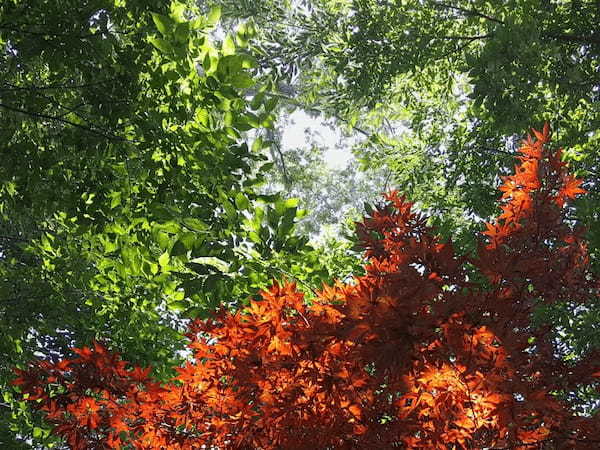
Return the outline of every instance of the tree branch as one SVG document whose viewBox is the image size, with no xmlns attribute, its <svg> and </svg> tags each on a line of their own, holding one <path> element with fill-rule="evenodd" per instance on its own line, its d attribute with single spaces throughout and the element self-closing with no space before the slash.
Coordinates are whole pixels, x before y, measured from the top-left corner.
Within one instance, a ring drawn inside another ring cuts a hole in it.
<svg viewBox="0 0 600 450">
<path fill-rule="evenodd" d="M 265 95 L 282 99 L 289 104 L 296 106 L 304 110 L 320 114 L 325 114 L 325 112 L 313 106 L 306 105 L 288 96 L 282 94 L 276 93 L 265 93 Z M 369 138 L 372 136 L 370 133 L 363 129 L 356 126 L 352 126 L 353 129 L 358 132 Z M 348 120 L 333 113 L 332 116 L 344 123 L 349 124 Z"/>
<path fill-rule="evenodd" d="M 95 135 L 103 137 L 109 140 L 126 142 L 131 143 L 138 142 L 112 134 L 108 134 L 107 132 L 98 130 L 89 126 L 80 124 L 61 118 L 63 117 L 54 116 L 42 113 L 26 110 L 16 107 L 0 103 L 0 107 L 4 108 L 7 110 L 30 116 L 39 119 L 45 119 L 72 126 L 83 130 Z"/>
<path fill-rule="evenodd" d="M 485 39 L 494 36 L 490 34 L 487 35 L 467 37 L 461 37 L 467 41 L 461 45 L 457 48 L 452 49 L 452 50 L 445 53 L 440 57 L 435 59 L 435 61 L 438 61 L 447 57 L 453 54 L 461 52 L 463 50 L 477 40 L 481 39 Z"/>
<path fill-rule="evenodd" d="M 290 179 L 289 175 L 285 161 L 285 158 L 281 149 L 279 142 L 279 140 L 274 138 L 274 134 L 272 130 L 268 129 L 267 132 L 268 137 L 274 144 L 272 148 L 274 147 L 277 152 L 279 156 L 279 159 L 281 163 L 281 170 L 283 175 L 285 187 L 289 188 L 290 183 Z M 274 155 L 272 152 L 273 159 L 276 160 Z"/>
<path fill-rule="evenodd" d="M 596 36 L 583 36 L 566 34 L 552 33 L 542 33 L 542 36 L 561 41 L 566 42 L 571 42 L 585 44 L 596 45 L 600 45 L 600 35 Z"/>
<path fill-rule="evenodd" d="M 21 242 L 29 242 L 29 240 L 17 237 L 10 236 L 4 235 L 0 235 L 0 240 L 9 240 Z"/>
<path fill-rule="evenodd" d="M 0 91 L 8 92 L 12 91 L 33 90 L 49 90 L 72 89 L 77 89 L 84 88 L 106 84 L 113 82 L 118 81 L 117 77 L 95 82 L 81 84 L 65 85 L 56 84 L 52 85 L 40 86 L 33 85 L 29 86 L 19 86 L 6 82 L 4 83 L 10 87 L 7 88 L 1 88 L 0 86 Z"/>
<path fill-rule="evenodd" d="M 472 16 L 476 16 L 496 23 L 504 25 L 505 24 L 503 21 L 483 13 L 479 11 L 465 8 L 444 3 L 438 2 L 433 2 L 433 7 L 439 7 L 453 10 L 461 12 L 466 15 Z"/>
<path fill-rule="evenodd" d="M 484 151 L 489 152 L 506 155 L 513 157 L 517 155 L 516 154 L 511 152 L 494 148 L 486 147 L 479 147 L 474 150 L 479 151 Z"/>
<path fill-rule="evenodd" d="M 60 32 L 38 31 L 32 31 L 20 29 L 20 28 L 4 24 L 0 24 L 0 30 L 4 30 L 15 33 L 19 33 L 34 36 L 42 36 L 65 37 L 72 37 L 74 38 L 85 39 L 101 37 L 106 34 L 114 33 L 121 34 L 131 34 L 133 31 L 120 31 L 105 29 L 100 30 L 100 32 L 96 33 L 90 33 L 76 34 L 68 32 Z"/>
<path fill-rule="evenodd" d="M 472 41 L 482 39 L 486 39 L 490 38 L 494 36 L 493 34 L 484 34 L 486 35 L 464 36 L 434 36 L 433 39 L 450 40 L 465 40 Z"/>
</svg>

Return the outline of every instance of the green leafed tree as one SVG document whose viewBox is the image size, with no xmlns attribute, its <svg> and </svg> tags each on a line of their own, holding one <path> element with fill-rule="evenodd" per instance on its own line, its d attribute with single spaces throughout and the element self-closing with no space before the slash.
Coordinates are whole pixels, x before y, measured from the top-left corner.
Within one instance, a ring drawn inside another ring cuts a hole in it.
<svg viewBox="0 0 600 450">
<path fill-rule="evenodd" d="M 265 148 L 260 140 L 248 140 L 248 132 L 272 125 L 274 104 L 257 95 L 263 88 L 255 82 L 256 61 L 247 52 L 244 31 L 225 35 L 220 42 L 210 38 L 220 18 L 219 10 L 202 11 L 192 2 L 96 0 L 59 2 L 10 0 L 0 4 L 0 218 L 0 392 L 0 448 L 34 445 L 52 447 L 56 442 L 37 417 L 27 414 L 8 384 L 14 366 L 34 356 L 55 360 L 74 344 L 100 338 L 122 349 L 134 361 L 154 364 L 159 377 L 167 376 L 167 367 L 180 358 L 177 352 L 183 344 L 181 328 L 188 318 L 203 317 L 226 299 L 235 307 L 276 277 L 296 278 L 307 291 L 331 276 L 316 252 L 294 230 L 298 207 L 276 194 L 265 196 L 257 189 L 264 181 Z"/>
<path fill-rule="evenodd" d="M 600 43 L 596 26 L 600 17 L 600 6 L 597 2 L 563 1 L 513 1 L 503 2 L 471 1 L 459 3 L 434 1 L 387 1 L 355 0 L 346 3 L 348 13 L 343 33 L 338 34 L 343 43 L 340 47 L 343 51 L 330 51 L 323 55 L 337 76 L 344 79 L 346 101 L 377 109 L 392 100 L 402 106 L 411 137 L 425 142 L 427 156 L 435 160 L 436 154 L 443 153 L 447 179 L 451 184 L 461 181 L 459 191 L 468 209 L 484 217 L 492 213 L 483 205 L 490 204 L 494 170 L 510 171 L 510 154 L 525 131 L 520 124 L 550 122 L 555 126 L 557 143 L 569 149 L 566 157 L 576 163 L 576 167 L 590 177 L 589 187 L 594 197 L 578 205 L 579 218 L 591 224 L 596 217 L 590 204 L 598 204 L 598 190 L 595 181 L 598 171 L 598 108 L 600 77 L 598 70 Z M 469 187 L 469 181 L 476 179 L 480 188 Z M 407 150 L 401 147 L 401 152 L 391 151 L 392 159 Z"/>
<path fill-rule="evenodd" d="M 435 213 L 444 219 L 446 226 L 467 226 L 461 217 L 469 213 L 483 218 L 491 216 L 497 173 L 509 174 L 516 145 L 526 132 L 522 124 L 540 125 L 546 120 L 554 125 L 556 142 L 567 149 L 565 156 L 588 180 L 589 198 L 576 204 L 578 218 L 588 225 L 594 258 L 600 245 L 600 231 L 597 226 L 598 184 L 598 104 L 600 89 L 598 21 L 600 17 L 600 4 L 592 1 L 513 0 L 505 2 L 471 0 L 461 3 L 432 0 L 309 0 L 298 2 L 271 0 L 258 7 L 225 0 L 216 0 L 235 21 L 250 11 L 259 29 L 255 46 L 263 72 L 276 74 L 280 86 L 296 94 L 295 102 L 328 114 L 364 140 L 355 152 L 366 165 L 387 165 L 393 169 L 396 186 L 409 192 L 427 208 L 437 205 Z"/>
</svg>

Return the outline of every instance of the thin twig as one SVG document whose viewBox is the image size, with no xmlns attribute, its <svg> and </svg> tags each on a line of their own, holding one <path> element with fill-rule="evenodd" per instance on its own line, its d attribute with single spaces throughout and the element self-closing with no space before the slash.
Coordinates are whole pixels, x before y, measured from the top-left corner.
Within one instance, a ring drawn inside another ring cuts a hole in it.
<svg viewBox="0 0 600 450">
<path fill-rule="evenodd" d="M 506 23 L 496 18 L 483 13 L 479 11 L 465 8 L 444 3 L 438 2 L 433 2 L 433 6 L 436 6 L 461 12 L 466 15 L 472 16 L 476 16 L 496 23 L 504 25 Z"/>
<path fill-rule="evenodd" d="M 0 30 L 5 30 L 10 32 L 17 33 L 25 34 L 35 36 L 42 36 L 65 37 L 70 37 L 82 39 L 86 39 L 99 37 L 103 37 L 103 35 L 112 33 L 123 34 L 129 34 L 133 31 L 128 32 L 112 30 L 102 30 L 98 33 L 89 33 L 77 34 L 66 32 L 35 31 L 25 30 L 10 25 L 0 24 Z"/>
<path fill-rule="evenodd" d="M 106 84 L 118 81 L 117 77 L 112 78 L 95 82 L 80 84 L 66 85 L 58 84 L 42 86 L 31 85 L 29 86 L 22 86 L 14 85 L 7 82 L 3 82 L 10 87 L 8 88 L 4 88 L 0 87 L 0 91 L 7 92 L 13 91 L 32 90 L 49 90 L 72 89 L 77 89 L 86 88 L 94 86 Z"/>
<path fill-rule="evenodd" d="M 137 141 L 128 139 L 112 134 L 108 134 L 104 131 L 100 131 L 92 127 L 76 123 L 62 118 L 63 117 L 54 116 L 42 113 L 26 110 L 16 107 L 0 103 L 0 107 L 4 108 L 11 111 L 37 118 L 50 120 L 72 126 L 105 138 L 109 140 L 132 143 L 139 142 Z"/>
<path fill-rule="evenodd" d="M 327 114 L 322 110 L 317 108 L 317 107 L 304 104 L 290 97 L 283 94 L 275 93 L 271 92 L 269 93 L 265 93 L 265 95 L 278 98 L 283 100 L 289 104 L 296 106 L 304 110 L 320 114 Z M 356 131 L 370 138 L 372 136 L 370 133 L 363 129 L 354 125 L 350 126 Z M 335 114 L 328 113 L 338 120 L 345 123 L 349 124 L 348 120 Z"/>
<path fill-rule="evenodd" d="M 12 240 L 14 241 L 25 242 L 29 242 L 28 240 L 21 238 L 10 236 L 4 235 L 0 235 L 0 239 Z"/>
<path fill-rule="evenodd" d="M 583 36 L 566 34 L 550 33 L 542 33 L 542 36 L 566 42 L 570 42 L 586 44 L 595 45 L 600 45 L 600 35 L 596 36 Z"/>
</svg>

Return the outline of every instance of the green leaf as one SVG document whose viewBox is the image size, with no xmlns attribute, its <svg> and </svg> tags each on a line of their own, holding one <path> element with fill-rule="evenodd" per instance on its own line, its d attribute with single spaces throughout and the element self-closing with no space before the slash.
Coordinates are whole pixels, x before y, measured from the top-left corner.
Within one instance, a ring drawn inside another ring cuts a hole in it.
<svg viewBox="0 0 600 450">
<path fill-rule="evenodd" d="M 297 207 L 299 200 L 296 198 L 291 198 L 289 199 L 283 200 L 279 200 L 275 202 L 275 209 L 278 215 L 283 215 L 286 211 Z"/>
<path fill-rule="evenodd" d="M 169 309 L 177 313 L 182 312 L 186 310 L 188 306 L 188 303 L 184 301 L 175 301 L 168 303 L 168 305 Z"/>
<path fill-rule="evenodd" d="M 171 12 L 171 17 L 180 23 L 184 21 L 185 21 L 185 14 L 186 8 L 187 8 L 185 4 L 178 1 L 172 1 L 170 6 Z"/>
<path fill-rule="evenodd" d="M 212 7 L 207 16 L 208 23 L 211 25 L 216 25 L 219 21 L 221 17 L 221 7 L 219 6 L 216 6 Z"/>
<path fill-rule="evenodd" d="M 278 100 L 276 97 L 272 97 L 266 101 L 265 106 L 265 111 L 269 113 L 270 112 L 272 112 L 275 108 L 278 102 Z"/>
<path fill-rule="evenodd" d="M 171 250 L 170 253 L 171 256 L 179 256 L 184 255 L 188 252 L 186 247 L 181 240 L 177 240 L 179 241 L 176 241 Z"/>
<path fill-rule="evenodd" d="M 252 130 L 254 127 L 250 124 L 247 122 L 243 121 L 239 121 L 235 123 L 235 128 L 238 130 L 243 132 L 246 131 Z"/>
<path fill-rule="evenodd" d="M 169 247 L 171 243 L 171 239 L 168 233 L 166 233 L 161 231 L 156 234 L 156 239 L 159 245 L 162 249 L 165 249 Z"/>
<path fill-rule="evenodd" d="M 264 101 L 265 97 L 265 93 L 263 92 L 259 92 L 259 93 L 255 95 L 250 104 L 250 107 L 254 110 L 258 110 L 262 105 Z"/>
<path fill-rule="evenodd" d="M 186 232 L 181 234 L 178 242 L 184 243 L 183 244 L 187 250 L 191 250 L 194 246 L 198 239 L 198 235 L 196 233 L 190 232 Z"/>
<path fill-rule="evenodd" d="M 208 127 L 209 121 L 209 111 L 203 108 L 197 108 L 195 114 L 195 119 L 203 125 Z"/>
<path fill-rule="evenodd" d="M 236 194 L 235 199 L 235 203 L 237 207 L 241 210 L 243 210 L 248 209 L 248 208 L 250 204 L 248 199 L 242 192 Z"/>
<path fill-rule="evenodd" d="M 225 273 L 229 273 L 229 264 L 222 260 L 216 257 L 196 257 L 198 258 L 191 259 L 190 262 L 202 265 L 207 265 L 215 268 L 220 272 Z"/>
<path fill-rule="evenodd" d="M 231 55 L 235 54 L 235 44 L 233 39 L 231 35 L 227 35 L 223 42 L 222 47 L 222 54 L 225 56 Z"/>
<path fill-rule="evenodd" d="M 169 266 L 169 260 L 170 259 L 169 254 L 168 252 L 164 252 L 159 258 L 158 260 L 159 264 L 163 269 Z"/>
<path fill-rule="evenodd" d="M 250 87 L 254 85 L 256 83 L 255 82 L 254 78 L 246 74 L 242 73 L 240 73 L 232 78 L 231 80 L 231 84 L 235 87 L 241 89 L 245 89 Z"/>
<path fill-rule="evenodd" d="M 195 218 L 184 218 L 183 220 L 183 224 L 188 228 L 194 231 L 204 231 L 208 229 L 208 225 L 206 223 L 199 219 Z"/>
<path fill-rule="evenodd" d="M 174 24 L 172 20 L 168 17 L 161 14 L 155 13 L 151 13 L 153 21 L 155 24 L 158 30 L 163 36 L 167 36 L 173 30 Z"/>
<path fill-rule="evenodd" d="M 294 225 L 294 220 L 296 216 L 296 212 L 294 208 L 289 208 L 291 209 L 286 210 L 281 221 L 280 226 L 277 233 L 280 238 L 282 238 L 289 233 L 292 229 Z"/>
<path fill-rule="evenodd" d="M 299 200 L 298 198 L 290 198 L 285 200 L 284 205 L 286 209 L 295 208 L 298 206 Z"/>
<path fill-rule="evenodd" d="M 190 27 L 188 22 L 185 22 L 177 24 L 175 31 L 175 36 L 176 40 L 180 43 L 184 43 L 188 41 Z"/>
<path fill-rule="evenodd" d="M 174 51 L 174 49 L 171 43 L 163 39 L 152 36 L 148 37 L 148 39 L 151 44 L 160 51 L 164 53 L 172 54 Z"/>
<path fill-rule="evenodd" d="M 121 194 L 123 194 L 119 191 L 115 192 L 111 192 L 110 194 L 111 200 L 110 204 L 110 208 L 113 209 L 119 205 L 121 204 Z"/>
<path fill-rule="evenodd" d="M 251 150 L 254 154 L 265 148 L 265 145 L 263 140 L 261 136 L 258 136 L 254 141 L 252 144 Z M 263 169 L 263 170 L 267 170 L 269 169 Z M 264 168 L 264 164 L 263 167 Z"/>
<path fill-rule="evenodd" d="M 250 69 L 258 67 L 258 63 L 256 59 L 251 55 L 245 54 L 241 54 L 243 55 L 239 55 L 241 59 L 241 67 L 245 69 Z"/>
<path fill-rule="evenodd" d="M 232 221 L 236 219 L 237 217 L 237 212 L 235 208 L 232 203 L 228 200 L 227 199 L 223 199 L 221 203 L 225 211 L 228 218 Z"/>
</svg>

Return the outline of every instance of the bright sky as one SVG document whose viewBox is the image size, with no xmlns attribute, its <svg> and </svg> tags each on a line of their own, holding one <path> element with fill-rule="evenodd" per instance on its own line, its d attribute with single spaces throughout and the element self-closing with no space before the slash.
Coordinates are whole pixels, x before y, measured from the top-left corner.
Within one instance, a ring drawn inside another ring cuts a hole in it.
<svg viewBox="0 0 600 450">
<path fill-rule="evenodd" d="M 298 110 L 289 116 L 289 120 L 284 129 L 282 140 L 282 145 L 283 149 L 297 148 L 304 147 L 309 140 L 307 136 L 306 130 L 315 135 L 315 140 L 317 144 L 327 149 L 325 155 L 326 161 L 330 168 L 343 168 L 353 156 L 350 150 L 350 146 L 340 146 L 336 145 L 342 140 L 342 136 L 339 130 L 333 130 L 324 124 L 321 116 L 314 118 L 307 115 L 304 111 Z"/>
</svg>

